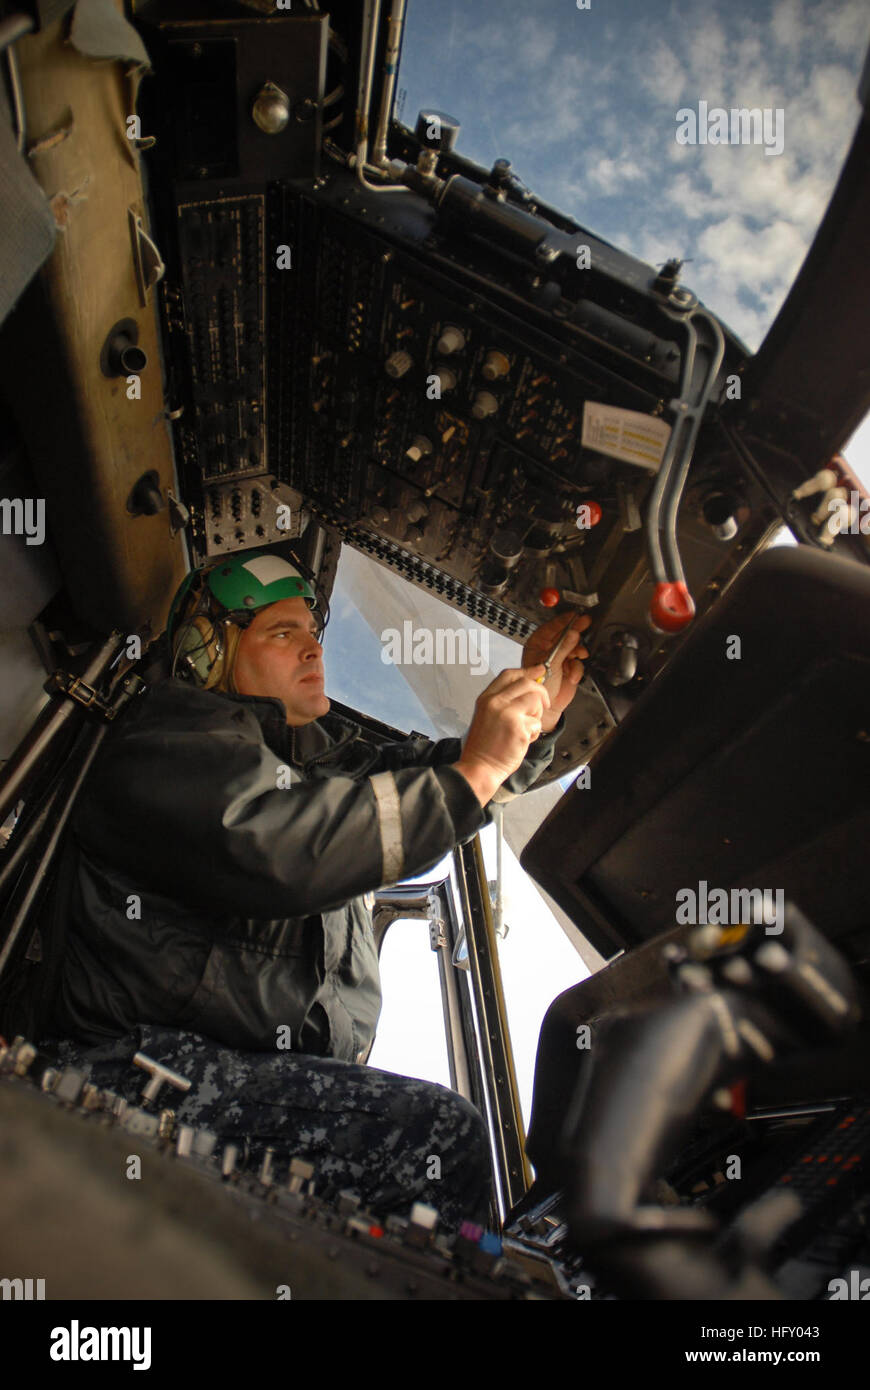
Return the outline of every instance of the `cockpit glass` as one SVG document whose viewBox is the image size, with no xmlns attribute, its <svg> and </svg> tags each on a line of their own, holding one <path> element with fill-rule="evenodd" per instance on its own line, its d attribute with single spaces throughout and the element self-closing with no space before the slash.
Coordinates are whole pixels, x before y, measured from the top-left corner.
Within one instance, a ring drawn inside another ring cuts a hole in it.
<svg viewBox="0 0 870 1390">
<path fill-rule="evenodd" d="M 485 626 L 362 553 L 345 545 L 342 550 L 331 600 L 330 620 L 324 643 L 324 664 L 328 696 L 402 730 L 422 733 L 433 739 L 465 736 L 477 697 L 503 668 L 521 665 L 522 646 Z"/>
<path fill-rule="evenodd" d="M 522 665 L 522 646 L 487 628 L 355 549 L 342 547 L 323 649 L 327 696 L 408 733 L 413 730 L 434 739 L 464 736 L 472 717 L 476 698 L 503 668 Z M 578 773 L 575 768 L 567 775 L 504 806 L 502 890 L 498 895 L 497 827 L 487 826 L 481 836 L 494 909 L 502 912 L 505 934 L 499 931 L 499 953 L 522 1108 L 529 1119 L 536 1042 L 543 1015 L 552 997 L 587 975 L 589 969 L 577 951 L 582 936 L 554 916 L 517 858 L 522 847 Z M 418 1025 L 423 1012 L 441 1009 L 427 933 L 419 922 L 402 922 L 389 928 L 383 950 L 385 1012 L 371 1064 L 447 1083 L 447 1066 L 440 1029 L 429 1032 Z M 449 857 L 424 877 L 433 880 L 449 872 Z M 402 1042 L 411 1033 L 420 1040 L 411 1058 Z M 401 977 L 403 988 L 394 990 L 387 984 Z"/>
</svg>

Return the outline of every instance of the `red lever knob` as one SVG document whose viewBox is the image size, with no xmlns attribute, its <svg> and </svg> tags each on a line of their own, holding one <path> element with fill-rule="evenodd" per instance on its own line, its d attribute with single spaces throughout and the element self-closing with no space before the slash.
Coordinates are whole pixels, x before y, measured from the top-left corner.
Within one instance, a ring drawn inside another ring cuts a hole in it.
<svg viewBox="0 0 870 1390">
<path fill-rule="evenodd" d="M 577 508 L 577 529 L 588 529 L 598 524 L 602 516 L 602 509 L 598 501 L 590 500 L 580 504 Z"/>
<path fill-rule="evenodd" d="M 540 591 L 539 598 L 539 602 L 546 607 L 554 607 L 560 602 L 560 593 L 558 589 L 552 588 L 545 588 Z"/>
<path fill-rule="evenodd" d="M 679 632 L 691 622 L 695 613 L 695 605 L 685 582 L 664 582 L 657 585 L 650 607 L 650 617 L 653 624 L 659 631 L 670 633 Z"/>
</svg>

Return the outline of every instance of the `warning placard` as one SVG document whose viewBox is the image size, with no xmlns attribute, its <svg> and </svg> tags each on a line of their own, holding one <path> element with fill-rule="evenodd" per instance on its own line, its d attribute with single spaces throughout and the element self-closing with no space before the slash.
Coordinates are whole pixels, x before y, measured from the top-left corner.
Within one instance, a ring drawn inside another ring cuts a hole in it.
<svg viewBox="0 0 870 1390">
<path fill-rule="evenodd" d="M 660 419 L 646 414 L 587 400 L 584 404 L 582 435 L 583 446 L 655 472 L 659 469 L 672 427 Z"/>
</svg>

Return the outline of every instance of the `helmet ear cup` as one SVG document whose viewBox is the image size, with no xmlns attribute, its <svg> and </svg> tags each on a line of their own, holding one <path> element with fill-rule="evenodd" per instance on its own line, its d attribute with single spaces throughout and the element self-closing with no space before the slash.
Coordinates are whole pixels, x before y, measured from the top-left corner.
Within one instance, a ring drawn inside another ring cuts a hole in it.
<svg viewBox="0 0 870 1390">
<path fill-rule="evenodd" d="M 178 637 L 175 653 L 175 663 L 184 665 L 195 684 L 201 688 L 210 689 L 217 685 L 223 673 L 225 644 L 221 632 L 221 625 L 200 614 L 192 617 L 184 625 Z"/>
</svg>

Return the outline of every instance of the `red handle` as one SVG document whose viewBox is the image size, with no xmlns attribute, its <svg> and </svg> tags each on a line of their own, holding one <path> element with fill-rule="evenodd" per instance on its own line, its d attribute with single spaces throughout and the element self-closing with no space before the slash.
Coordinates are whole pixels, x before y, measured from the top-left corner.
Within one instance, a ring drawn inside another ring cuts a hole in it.
<svg viewBox="0 0 870 1390">
<path fill-rule="evenodd" d="M 664 582 L 657 585 L 650 607 L 650 618 L 654 626 L 660 631 L 670 633 L 679 632 L 691 622 L 695 613 L 695 605 L 685 582 Z"/>
</svg>

